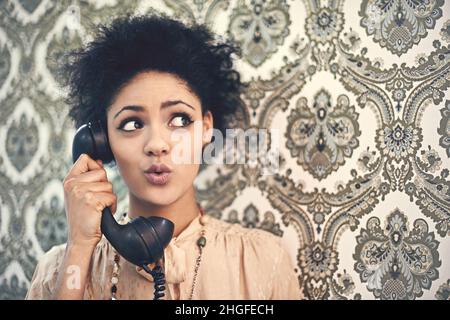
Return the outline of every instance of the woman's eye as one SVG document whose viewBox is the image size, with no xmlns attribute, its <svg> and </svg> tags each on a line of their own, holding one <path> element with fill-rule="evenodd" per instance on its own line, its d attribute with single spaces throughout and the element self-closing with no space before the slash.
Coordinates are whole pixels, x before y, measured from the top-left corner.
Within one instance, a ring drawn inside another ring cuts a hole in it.
<svg viewBox="0 0 450 320">
<path fill-rule="evenodd" d="M 170 122 L 170 124 L 168 125 L 175 127 L 185 127 L 192 123 L 192 119 L 186 114 L 179 114 L 175 116 L 174 116 Z"/>
<path fill-rule="evenodd" d="M 140 121 L 138 120 L 126 120 L 122 122 L 119 128 L 120 129 L 124 131 L 130 132 L 136 130 L 134 129 L 138 129 L 142 128 L 142 125 Z"/>
</svg>

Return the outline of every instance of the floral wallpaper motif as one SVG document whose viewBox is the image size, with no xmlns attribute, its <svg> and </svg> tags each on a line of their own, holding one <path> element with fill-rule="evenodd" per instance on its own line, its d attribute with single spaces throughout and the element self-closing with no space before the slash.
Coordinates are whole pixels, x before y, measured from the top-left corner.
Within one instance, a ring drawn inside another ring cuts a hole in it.
<svg viewBox="0 0 450 320">
<path fill-rule="evenodd" d="M 307 19 L 305 27 L 308 35 L 311 40 L 323 44 L 336 39 L 339 34 L 342 30 L 343 22 L 343 13 L 328 7 L 319 7 L 315 6 L 310 15 Z"/>
<path fill-rule="evenodd" d="M 440 125 L 438 129 L 438 133 L 440 136 L 439 142 L 440 146 L 444 148 L 446 151 L 447 156 L 450 157 L 450 100 L 446 100 L 445 107 L 440 110 L 442 118 L 441 117 Z"/>
<path fill-rule="evenodd" d="M 442 8 L 444 0 L 423 1 L 425 0 L 413 1 L 391 0 L 384 1 L 372 0 L 366 0 L 361 3 L 360 13 L 363 17 L 361 20 L 361 26 L 365 28 L 368 36 L 373 35 L 373 40 L 393 53 L 399 56 L 403 53 L 405 53 L 414 45 L 419 43 L 421 39 L 427 36 L 427 29 L 433 29 L 435 25 L 436 20 L 442 17 Z"/>
<path fill-rule="evenodd" d="M 160 11 L 179 19 L 205 23 L 221 36 L 232 38 L 242 49 L 237 64 L 246 87 L 243 97 L 247 107 L 236 114 L 234 124 L 243 127 L 279 129 L 280 170 L 272 175 L 262 175 L 260 163 L 202 167 L 196 186 L 198 199 L 209 215 L 250 228 L 260 228 L 279 236 L 290 254 L 301 287 L 307 299 L 450 299 L 450 91 L 450 2 L 441 0 L 424 1 L 366 0 L 360 2 L 337 0 L 201 0 L 110 1 L 48 0 L 28 1 L 9 0 L 0 2 L 0 299 L 23 299 L 37 261 L 52 246 L 65 241 L 66 233 L 62 180 L 71 166 L 70 152 L 74 129 L 68 118 L 57 71 L 66 51 L 90 39 L 94 25 L 125 13 L 149 13 Z M 119 199 L 118 213 L 126 210 L 127 191 L 115 169 L 110 167 L 108 173 Z M 278 141 L 272 137 L 266 142 L 271 148 Z"/>
<path fill-rule="evenodd" d="M 314 96 L 312 111 L 307 106 L 307 100 L 304 98 L 299 99 L 296 110 L 295 108 L 288 117 L 287 138 L 287 146 L 291 151 L 293 157 L 299 156 L 298 164 L 303 165 L 316 179 L 320 181 L 344 163 L 344 157 L 351 157 L 353 150 L 359 143 L 357 138 L 360 134 L 357 120 L 358 116 L 355 112 L 354 107 L 350 107 L 348 97 L 344 95 L 340 95 L 337 99 L 337 106 L 332 108 L 331 96 L 326 90 L 322 89 Z"/>
<path fill-rule="evenodd" d="M 260 66 L 267 58 L 277 51 L 279 45 L 282 45 L 285 37 L 289 34 L 289 27 L 290 22 L 288 12 L 289 8 L 285 1 L 281 0 L 273 0 L 268 3 L 262 0 L 253 0 L 247 5 L 244 1 L 240 1 L 237 7 L 233 9 L 230 18 L 229 31 L 229 35 L 242 49 L 244 58 L 247 62 L 256 67 Z"/>
<path fill-rule="evenodd" d="M 375 297 L 383 299 L 412 299 L 423 295 L 423 289 L 429 289 L 433 280 L 437 279 L 439 275 L 438 268 L 441 264 L 438 251 L 439 244 L 435 239 L 434 233 L 428 232 L 428 224 L 422 219 L 416 219 L 413 224 L 414 228 L 409 230 L 407 216 L 397 209 L 387 217 L 386 225 L 382 228 L 379 217 L 371 217 L 367 223 L 367 229 L 361 229 L 360 234 L 357 238 L 358 245 L 355 250 L 354 259 L 356 260 L 355 269 L 360 275 L 362 281 L 367 283 L 367 288 L 374 293 Z"/>
</svg>

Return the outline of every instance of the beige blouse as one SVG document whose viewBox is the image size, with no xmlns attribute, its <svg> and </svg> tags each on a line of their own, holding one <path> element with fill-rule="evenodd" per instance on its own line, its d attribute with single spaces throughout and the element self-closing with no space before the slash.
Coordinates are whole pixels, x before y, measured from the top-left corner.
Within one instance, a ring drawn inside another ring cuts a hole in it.
<svg viewBox="0 0 450 320">
<path fill-rule="evenodd" d="M 303 298 L 289 255 L 281 244 L 280 239 L 268 232 L 258 229 L 247 229 L 238 224 L 232 224 L 209 216 L 207 222 L 204 226 L 199 222 L 200 214 L 177 236 L 173 238 L 165 250 L 164 266 L 166 279 L 165 299 L 188 300 L 192 290 L 196 261 L 199 255 L 199 249 L 196 243 L 203 229 L 207 240 L 198 270 L 192 299 L 222 299 L 226 300 L 243 299 L 299 299 Z M 111 299 L 111 281 L 115 251 L 104 236 L 95 249 L 91 262 L 91 272 L 85 291 L 84 299 Z M 26 299 L 51 299 L 65 251 L 65 243 L 52 248 L 41 258 L 34 273 Z M 153 299 L 153 277 L 140 268 L 121 258 L 119 264 L 119 281 L 117 285 L 117 299 Z"/>
</svg>

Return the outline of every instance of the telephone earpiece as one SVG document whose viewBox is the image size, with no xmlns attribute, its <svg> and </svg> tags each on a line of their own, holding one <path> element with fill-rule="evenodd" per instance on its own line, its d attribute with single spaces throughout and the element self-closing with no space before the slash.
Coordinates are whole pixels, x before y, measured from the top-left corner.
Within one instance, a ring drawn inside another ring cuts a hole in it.
<svg viewBox="0 0 450 320">
<path fill-rule="evenodd" d="M 147 264 L 156 262 L 164 255 L 164 248 L 168 245 L 172 238 L 174 230 L 174 224 L 169 220 L 159 217 L 139 217 L 124 225 L 118 224 L 107 206 L 102 212 L 101 225 L 101 231 L 120 255 L 132 263 L 147 270 Z M 113 154 L 110 147 L 107 134 L 103 128 L 102 123 L 99 121 L 86 124 L 80 127 L 77 131 L 74 138 L 72 150 L 73 160 L 75 162 L 81 154 L 85 153 L 95 160 L 101 159 L 105 163 L 113 161 Z"/>
</svg>

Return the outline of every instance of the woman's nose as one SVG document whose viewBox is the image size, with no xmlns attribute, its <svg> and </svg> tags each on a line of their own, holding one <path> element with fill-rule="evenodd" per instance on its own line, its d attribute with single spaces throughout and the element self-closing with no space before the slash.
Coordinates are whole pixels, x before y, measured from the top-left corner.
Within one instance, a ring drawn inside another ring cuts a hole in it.
<svg viewBox="0 0 450 320">
<path fill-rule="evenodd" d="M 149 129 L 148 137 L 146 143 L 144 147 L 144 150 L 145 154 L 150 155 L 158 156 L 168 154 L 170 146 L 166 140 L 163 136 L 159 128 L 154 126 L 152 127 L 154 128 Z"/>
</svg>

